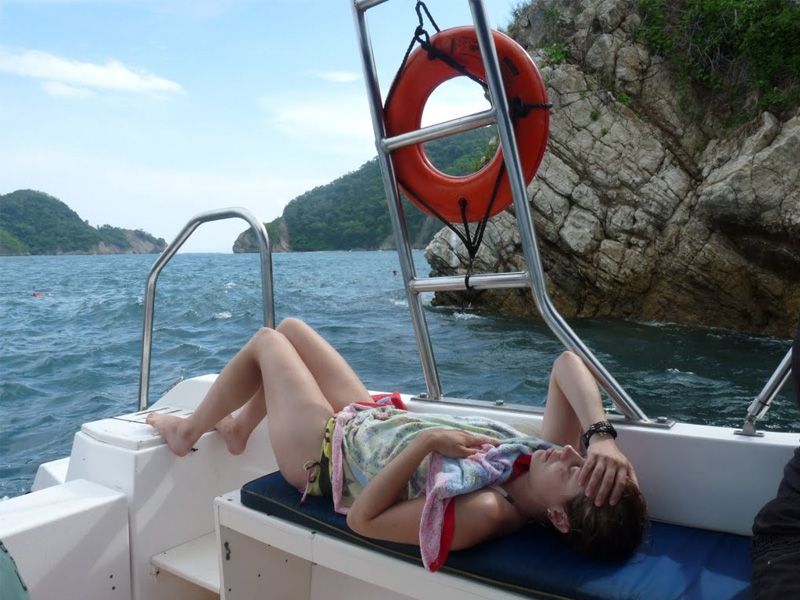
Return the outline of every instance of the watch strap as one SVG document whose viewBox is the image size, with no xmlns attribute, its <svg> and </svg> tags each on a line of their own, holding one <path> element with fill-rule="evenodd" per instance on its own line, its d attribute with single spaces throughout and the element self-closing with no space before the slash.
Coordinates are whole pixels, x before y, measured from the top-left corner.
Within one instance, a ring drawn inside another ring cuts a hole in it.
<svg viewBox="0 0 800 600">
<path fill-rule="evenodd" d="M 581 439 L 582 444 L 585 449 L 588 449 L 590 441 L 592 436 L 599 433 L 610 435 L 613 439 L 617 439 L 617 433 L 611 422 L 604 420 L 593 424 L 582 434 Z"/>
</svg>

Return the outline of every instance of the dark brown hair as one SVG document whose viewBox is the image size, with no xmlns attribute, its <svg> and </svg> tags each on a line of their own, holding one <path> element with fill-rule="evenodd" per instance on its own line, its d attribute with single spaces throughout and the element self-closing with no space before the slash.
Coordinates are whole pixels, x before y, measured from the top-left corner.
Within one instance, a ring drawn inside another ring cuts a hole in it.
<svg viewBox="0 0 800 600">
<path fill-rule="evenodd" d="M 640 490 L 632 481 L 628 481 L 619 502 L 613 506 L 606 504 L 599 507 L 595 506 L 593 500 L 580 493 L 568 503 L 566 509 L 570 524 L 570 530 L 566 535 L 568 541 L 573 548 L 581 553 L 597 559 L 613 561 L 625 559 L 632 555 L 642 541 L 647 524 L 647 509 L 646 502 Z"/>
</svg>

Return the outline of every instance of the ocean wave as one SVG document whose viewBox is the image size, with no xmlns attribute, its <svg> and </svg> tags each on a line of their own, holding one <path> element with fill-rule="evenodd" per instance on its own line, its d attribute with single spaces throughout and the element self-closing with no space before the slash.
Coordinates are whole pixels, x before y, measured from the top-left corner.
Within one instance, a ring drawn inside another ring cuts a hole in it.
<svg viewBox="0 0 800 600">
<path fill-rule="evenodd" d="M 473 313 L 461 311 L 453 312 L 453 317 L 458 320 L 476 320 L 474 319 L 482 320 L 486 319 L 486 317 Z"/>
<path fill-rule="evenodd" d="M 667 373 L 675 375 L 685 375 L 694 376 L 697 374 L 691 371 L 682 371 L 676 368 L 669 368 L 665 370 Z"/>
</svg>

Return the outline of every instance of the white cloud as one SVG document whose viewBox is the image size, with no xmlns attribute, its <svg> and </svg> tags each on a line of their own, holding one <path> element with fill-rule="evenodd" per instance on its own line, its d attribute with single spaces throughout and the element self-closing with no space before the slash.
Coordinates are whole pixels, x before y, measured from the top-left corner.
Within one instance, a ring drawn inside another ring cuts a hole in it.
<svg viewBox="0 0 800 600">
<path fill-rule="evenodd" d="M 309 73 L 313 76 L 328 82 L 337 83 L 351 83 L 359 80 L 360 77 L 358 73 L 351 71 L 345 71 L 332 70 L 328 71 L 312 71 Z"/>
<path fill-rule="evenodd" d="M 266 115 L 268 123 L 281 134 L 304 146 L 308 149 L 330 153 L 359 155 L 364 161 L 374 154 L 374 139 L 367 101 L 364 93 L 312 94 L 301 94 L 286 93 L 265 96 L 261 100 L 261 106 Z"/>
<path fill-rule="evenodd" d="M 182 92 L 182 87 L 177 83 L 141 70 L 134 70 L 115 60 L 110 60 L 103 65 L 60 57 L 42 51 L 30 50 L 19 52 L 13 52 L 0 48 L 0 73 L 32 78 L 45 82 L 48 93 L 64 95 L 67 88 L 71 88 L 73 98 L 80 89 L 85 92 L 98 91 L 115 91 L 131 93 L 156 94 L 172 94 Z"/>
<path fill-rule="evenodd" d="M 259 101 L 269 124 L 277 133 L 308 151 L 345 156 L 362 162 L 374 156 L 376 152 L 371 118 L 365 91 L 346 92 L 337 88 L 333 93 L 329 89 L 302 94 L 289 92 L 266 95 Z M 433 92 L 423 112 L 422 125 L 426 126 L 485 110 L 490 107 L 480 87 L 460 76 L 442 85 Z"/>
<path fill-rule="evenodd" d="M 84 98 L 94 96 L 94 92 L 84 88 L 72 86 L 68 84 L 56 81 L 44 81 L 42 84 L 43 89 L 49 94 L 56 97 L 77 98 Z"/>
</svg>

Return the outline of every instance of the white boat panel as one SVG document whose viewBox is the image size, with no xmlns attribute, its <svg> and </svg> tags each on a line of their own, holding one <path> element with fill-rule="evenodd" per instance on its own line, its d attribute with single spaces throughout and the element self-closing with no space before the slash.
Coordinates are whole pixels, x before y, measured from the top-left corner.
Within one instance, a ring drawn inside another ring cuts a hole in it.
<svg viewBox="0 0 800 600">
<path fill-rule="evenodd" d="M 141 413 L 133 413 L 113 418 L 104 419 L 83 424 L 80 432 L 98 441 L 122 448 L 137 450 L 153 447 L 163 444 L 161 437 L 154 429 L 145 423 L 146 414 L 153 411 L 148 411 Z M 163 412 L 183 417 L 191 414 L 181 409 L 168 409 Z"/>
<path fill-rule="evenodd" d="M 351 600 L 355 599 L 364 600 L 411 600 L 412 597 L 403 594 L 398 590 L 390 590 L 385 587 L 381 587 L 331 569 L 315 564 L 312 568 L 311 591 L 310 600 Z"/>
<path fill-rule="evenodd" d="M 38 468 L 34 481 L 31 487 L 31 491 L 37 491 L 52 486 L 61 484 L 65 482 L 69 464 L 69 457 L 60 459 L 41 464 Z"/>
<path fill-rule="evenodd" d="M 131 583 L 128 541 L 129 537 L 126 498 L 118 492 L 92 482 L 79 479 L 44 489 L 0 503 L 0 537 L 16 563 L 19 573 L 31 592 L 31 600 L 57 598 L 129 598 Z"/>
<path fill-rule="evenodd" d="M 221 557 L 222 571 L 220 600 L 252 600 L 256 599 L 309 600 L 311 585 L 312 564 L 308 561 L 233 530 L 223 527 L 219 531 L 223 545 Z"/>
<path fill-rule="evenodd" d="M 215 500 L 216 514 L 220 526 L 236 531 L 246 532 L 250 537 L 267 543 L 302 559 L 311 561 L 313 557 L 312 550 L 312 542 L 314 538 L 314 532 L 283 520 L 275 518 L 264 520 L 253 518 L 253 511 L 241 505 L 239 497 L 239 490 L 235 490 L 219 497 Z M 220 542 L 224 545 L 224 537 Z"/>
<path fill-rule="evenodd" d="M 127 498 L 129 510 L 131 569 L 133 580 L 132 600 L 163 600 L 188 597 L 205 598 L 206 589 L 199 595 L 186 590 L 180 579 L 166 575 L 158 576 L 151 562 L 152 557 L 214 530 L 213 498 L 228 490 L 235 488 L 269 470 L 276 468 L 268 443 L 265 425 L 261 425 L 254 433 L 245 452 L 238 456 L 229 455 L 221 438 L 215 431 L 204 434 L 195 446 L 196 450 L 183 458 L 175 457 L 159 437 L 156 445 L 148 447 L 138 442 L 155 436 L 151 427 L 140 423 L 115 419 L 119 432 L 115 440 L 124 438 L 126 443 L 106 442 L 81 432 L 75 435 L 67 479 L 85 478 L 122 492 Z M 200 401 L 208 384 L 193 387 L 190 382 L 187 387 L 196 391 L 195 403 Z M 87 424 L 86 429 L 95 430 L 94 424 Z"/>
</svg>

